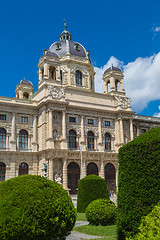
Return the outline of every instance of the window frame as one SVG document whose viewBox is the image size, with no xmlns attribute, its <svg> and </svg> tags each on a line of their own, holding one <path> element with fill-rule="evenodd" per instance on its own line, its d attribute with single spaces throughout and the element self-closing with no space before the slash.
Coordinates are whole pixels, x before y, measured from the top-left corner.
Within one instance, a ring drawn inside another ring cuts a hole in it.
<svg viewBox="0 0 160 240">
<path fill-rule="evenodd" d="M 0 128 L 0 149 L 5 149 L 6 147 L 6 133 L 7 133 L 5 129 L 4 128 Z"/>
<path fill-rule="evenodd" d="M 77 149 L 77 134 L 75 130 L 71 129 L 70 131 L 69 129 L 68 143 L 68 148 L 72 150 Z"/>
<path fill-rule="evenodd" d="M 82 72 L 78 70 L 76 70 L 75 75 L 75 84 L 78 86 L 82 86 Z"/>
<path fill-rule="evenodd" d="M 109 133 L 105 133 L 105 150 L 107 151 L 111 151 L 111 135 Z"/>
<path fill-rule="evenodd" d="M 76 123 L 76 117 L 70 116 L 69 117 L 69 122 L 72 123 Z M 72 122 L 72 120 L 73 120 L 73 121 Z"/>
<path fill-rule="evenodd" d="M 7 117 L 6 114 L 0 114 L 0 121 L 6 121 Z M 3 118 L 4 118 L 4 119 L 3 120 Z"/>
<path fill-rule="evenodd" d="M 28 150 L 28 132 L 25 130 L 23 129 L 19 131 L 19 145 L 18 145 L 20 150 Z"/>
<path fill-rule="evenodd" d="M 91 150 L 95 150 L 95 146 L 94 141 L 95 137 L 93 132 L 91 131 L 90 130 L 87 134 L 87 149 L 93 151 Z"/>
</svg>

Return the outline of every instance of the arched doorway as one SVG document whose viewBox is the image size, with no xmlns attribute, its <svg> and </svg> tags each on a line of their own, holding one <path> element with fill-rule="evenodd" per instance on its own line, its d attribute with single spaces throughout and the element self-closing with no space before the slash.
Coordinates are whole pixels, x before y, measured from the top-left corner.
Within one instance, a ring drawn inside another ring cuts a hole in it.
<svg viewBox="0 0 160 240">
<path fill-rule="evenodd" d="M 24 175 L 28 174 L 28 170 L 29 168 L 27 163 L 23 162 L 19 164 L 19 175 Z"/>
<path fill-rule="evenodd" d="M 87 166 L 87 176 L 93 174 L 98 176 L 98 168 L 96 164 L 91 162 L 91 164 L 90 162 Z"/>
<path fill-rule="evenodd" d="M 77 194 L 78 186 L 78 182 L 80 178 L 80 169 L 78 164 L 74 162 L 71 162 L 68 166 L 67 168 L 68 172 L 68 187 L 70 191 L 70 194 Z"/>
<path fill-rule="evenodd" d="M 115 166 L 114 168 L 113 164 L 109 163 L 107 165 L 106 163 L 105 170 L 105 179 L 108 186 L 108 189 L 110 193 L 115 193 L 116 191 L 116 181 Z"/>
<path fill-rule="evenodd" d="M 5 180 L 6 166 L 3 162 L 0 162 L 0 182 Z"/>
</svg>

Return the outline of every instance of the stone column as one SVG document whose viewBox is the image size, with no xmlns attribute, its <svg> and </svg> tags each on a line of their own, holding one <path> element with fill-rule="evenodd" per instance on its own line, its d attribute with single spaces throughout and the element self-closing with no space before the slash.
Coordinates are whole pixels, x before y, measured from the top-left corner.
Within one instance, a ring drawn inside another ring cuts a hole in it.
<svg viewBox="0 0 160 240">
<path fill-rule="evenodd" d="M 141 135 L 140 134 L 140 128 L 141 127 L 137 126 L 137 136 Z"/>
<path fill-rule="evenodd" d="M 134 137 L 133 134 L 133 123 L 131 118 L 130 120 L 130 137 L 132 141 Z"/>
<path fill-rule="evenodd" d="M 66 139 L 66 114 L 64 110 L 62 113 L 62 138 L 65 139 Z"/>
<path fill-rule="evenodd" d="M 99 117 L 98 128 L 99 132 L 98 145 L 98 149 L 101 153 L 102 151 L 103 153 L 104 149 L 102 138 L 102 121 L 101 117 Z"/>
<path fill-rule="evenodd" d="M 31 150 L 31 136 L 28 136 L 28 150 Z"/>
<path fill-rule="evenodd" d="M 37 151 L 37 116 L 35 115 L 33 115 L 33 138 L 32 147 L 32 151 L 35 151 L 33 152 Z"/>
<path fill-rule="evenodd" d="M 105 178 L 104 173 L 104 162 L 102 160 L 100 170 L 100 177 L 104 179 Z"/>
<path fill-rule="evenodd" d="M 48 133 L 47 144 L 47 148 L 54 148 L 54 144 L 53 133 L 53 123 L 52 110 L 49 110 L 48 115 Z"/>
<path fill-rule="evenodd" d="M 42 80 L 42 70 L 43 69 L 39 68 L 39 82 L 43 81 Z"/>
<path fill-rule="evenodd" d="M 86 177 L 86 165 L 84 157 L 83 160 L 83 178 Z"/>
<path fill-rule="evenodd" d="M 49 68 L 48 63 L 44 63 L 44 79 L 48 79 L 49 77 Z"/>
<path fill-rule="evenodd" d="M 12 129 L 11 134 L 12 132 L 11 139 L 13 141 L 15 141 L 15 137 L 16 125 L 16 117 L 15 113 L 12 113 Z"/>
<path fill-rule="evenodd" d="M 80 143 L 82 147 L 82 151 L 85 151 L 86 149 L 85 141 L 84 130 L 84 116 L 81 116 L 81 142 Z"/>
<path fill-rule="evenodd" d="M 8 150 L 9 146 L 9 135 L 7 135 L 6 138 L 6 147 Z"/>
<path fill-rule="evenodd" d="M 124 144 L 124 138 L 123 125 L 123 121 L 121 117 L 120 119 L 120 131 L 121 143 Z"/>
<path fill-rule="evenodd" d="M 111 149 L 114 153 L 114 140 L 112 138 L 111 143 Z"/>
<path fill-rule="evenodd" d="M 11 137 L 10 146 L 12 151 L 16 151 L 16 114 L 14 113 L 12 113 L 12 124 L 11 133 Z"/>
<path fill-rule="evenodd" d="M 67 161 L 65 158 L 63 161 L 63 188 L 66 190 L 68 190 L 67 181 Z"/>
<path fill-rule="evenodd" d="M 53 111 L 49 110 L 48 117 L 48 138 L 53 138 L 53 123 L 52 116 L 52 112 Z"/>
<path fill-rule="evenodd" d="M 49 159 L 49 172 L 48 176 L 49 174 L 48 179 L 53 181 L 53 159 Z"/>
<path fill-rule="evenodd" d="M 61 148 L 63 149 L 67 149 L 67 145 L 66 132 L 66 113 L 64 110 L 62 113 L 62 133 Z"/>
<path fill-rule="evenodd" d="M 115 91 L 115 81 L 114 77 L 111 77 L 110 80 L 110 89 L 111 91 Z"/>
</svg>

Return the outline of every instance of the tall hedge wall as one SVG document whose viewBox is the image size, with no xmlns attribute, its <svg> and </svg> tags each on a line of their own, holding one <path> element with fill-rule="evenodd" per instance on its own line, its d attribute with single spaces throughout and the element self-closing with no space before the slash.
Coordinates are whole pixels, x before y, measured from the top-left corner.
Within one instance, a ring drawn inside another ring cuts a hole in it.
<svg viewBox="0 0 160 240">
<path fill-rule="evenodd" d="M 87 207 L 93 200 L 100 199 L 109 199 L 108 187 L 107 186 L 105 179 L 102 179 L 101 177 L 94 175 L 89 175 L 79 181 L 78 186 L 77 206 L 77 212 L 81 213 L 85 212 L 85 211 Z"/>
<path fill-rule="evenodd" d="M 119 172 L 118 195 L 118 212 L 117 221 L 118 239 L 121 240 L 125 239 L 125 236 L 133 235 L 137 233 L 139 225 L 140 225 L 141 217 L 147 215 L 151 211 L 153 206 L 157 204 L 160 199 L 160 128 L 155 128 L 143 134 L 124 146 L 119 150 Z"/>
</svg>

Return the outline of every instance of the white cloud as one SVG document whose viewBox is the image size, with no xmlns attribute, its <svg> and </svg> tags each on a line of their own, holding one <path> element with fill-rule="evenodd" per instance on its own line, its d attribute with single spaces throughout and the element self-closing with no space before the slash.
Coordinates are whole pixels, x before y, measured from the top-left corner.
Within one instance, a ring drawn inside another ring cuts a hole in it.
<svg viewBox="0 0 160 240">
<path fill-rule="evenodd" d="M 154 27 L 152 30 L 155 32 L 160 32 L 160 27 L 156 26 L 158 27 Z"/>
<path fill-rule="evenodd" d="M 109 60 L 103 67 L 99 68 L 95 67 L 96 75 L 96 91 L 99 92 L 103 92 L 104 90 L 102 77 L 105 70 L 106 69 L 111 66 L 112 62 L 114 66 L 115 66 L 123 68 L 124 74 L 124 84 L 126 92 L 128 97 L 131 97 L 132 103 L 132 107 L 134 111 L 139 112 L 146 108 L 147 104 L 151 101 L 157 100 L 160 99 L 160 89 L 159 91 L 160 83 L 160 51 L 159 53 L 154 55 L 150 57 L 142 58 L 138 58 L 134 61 L 129 63 L 125 66 L 122 61 L 120 61 L 114 57 L 112 56 Z"/>
</svg>

